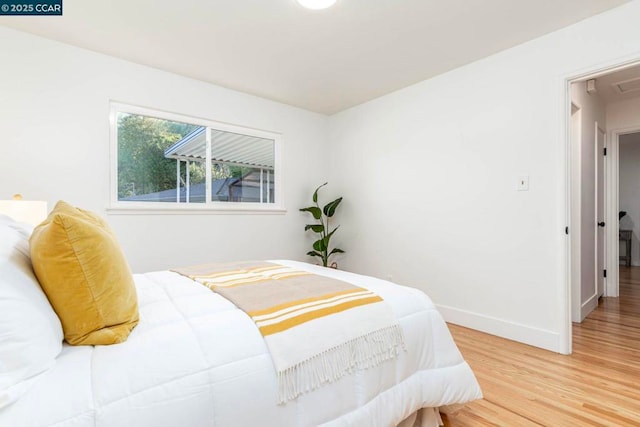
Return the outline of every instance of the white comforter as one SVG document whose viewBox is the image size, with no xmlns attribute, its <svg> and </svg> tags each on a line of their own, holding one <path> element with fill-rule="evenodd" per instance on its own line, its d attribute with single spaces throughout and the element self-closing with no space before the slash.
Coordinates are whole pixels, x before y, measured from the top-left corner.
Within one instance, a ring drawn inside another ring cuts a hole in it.
<svg viewBox="0 0 640 427">
<path fill-rule="evenodd" d="M 453 342 L 444 322 L 428 297 L 420 291 L 372 278 L 291 261 L 274 261 L 279 263 L 346 281 L 375 291 L 391 306 L 403 329 L 407 351 L 380 366 L 355 373 L 282 405 L 277 404 L 277 381 L 273 365 L 261 335 L 250 318 L 224 298 L 188 278 L 166 271 L 135 275 L 140 307 L 140 322 L 125 343 L 111 346 L 66 346 L 52 369 L 44 373 L 27 394 L 12 405 L 0 410 L 0 426 L 224 426 L 393 426 L 420 408 L 467 402 L 481 396 L 478 384 Z"/>
</svg>

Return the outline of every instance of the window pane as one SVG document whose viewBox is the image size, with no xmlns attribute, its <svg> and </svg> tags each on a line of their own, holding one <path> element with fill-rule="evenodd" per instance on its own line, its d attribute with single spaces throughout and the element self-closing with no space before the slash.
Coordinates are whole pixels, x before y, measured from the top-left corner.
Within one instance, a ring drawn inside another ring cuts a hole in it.
<svg viewBox="0 0 640 427">
<path fill-rule="evenodd" d="M 275 144 L 272 139 L 262 138 L 243 134 L 211 129 L 212 169 L 219 172 L 219 176 L 213 175 L 212 192 L 212 200 L 217 201 L 252 203 L 274 203 L 274 196 L 273 173 L 275 157 Z"/>
<path fill-rule="evenodd" d="M 115 110 L 117 143 L 117 200 L 125 202 L 146 202 L 170 204 L 206 204 L 213 207 L 209 202 L 275 204 L 275 150 L 277 136 L 261 137 L 270 133 L 241 128 L 231 125 L 219 125 L 219 127 L 240 131 L 218 130 L 218 125 L 195 119 L 190 123 L 191 119 L 180 116 L 174 116 L 178 121 L 155 117 L 156 113 L 135 108 L 136 113 Z M 207 182 L 208 165 L 211 165 L 211 181 Z"/>
<path fill-rule="evenodd" d="M 200 159 L 200 164 L 196 161 L 189 161 L 189 180 L 187 180 L 187 163 L 185 159 L 167 156 L 165 151 L 202 127 L 196 125 L 172 121 L 146 116 L 119 112 L 117 116 L 118 156 L 118 201 L 131 201 L 184 203 L 187 199 L 187 192 L 191 193 L 189 200 L 195 202 L 204 202 L 204 159 Z M 198 200 L 198 186 L 203 187 Z"/>
</svg>

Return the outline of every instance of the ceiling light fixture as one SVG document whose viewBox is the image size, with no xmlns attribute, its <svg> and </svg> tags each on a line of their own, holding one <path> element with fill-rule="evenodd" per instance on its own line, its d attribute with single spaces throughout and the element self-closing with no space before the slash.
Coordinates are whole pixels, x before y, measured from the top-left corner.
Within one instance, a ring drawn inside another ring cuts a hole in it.
<svg viewBox="0 0 640 427">
<path fill-rule="evenodd" d="M 325 9 L 330 7 L 335 4 L 337 0 L 296 0 L 299 4 L 308 9 L 317 10 Z"/>
</svg>

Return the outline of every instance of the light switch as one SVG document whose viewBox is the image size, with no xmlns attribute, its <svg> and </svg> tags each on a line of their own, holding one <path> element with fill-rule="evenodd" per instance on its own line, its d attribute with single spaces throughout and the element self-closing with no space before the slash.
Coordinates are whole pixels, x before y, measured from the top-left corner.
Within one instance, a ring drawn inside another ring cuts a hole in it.
<svg viewBox="0 0 640 427">
<path fill-rule="evenodd" d="M 528 191 L 529 189 L 529 176 L 521 176 L 519 177 L 518 178 L 517 187 L 517 191 Z"/>
</svg>

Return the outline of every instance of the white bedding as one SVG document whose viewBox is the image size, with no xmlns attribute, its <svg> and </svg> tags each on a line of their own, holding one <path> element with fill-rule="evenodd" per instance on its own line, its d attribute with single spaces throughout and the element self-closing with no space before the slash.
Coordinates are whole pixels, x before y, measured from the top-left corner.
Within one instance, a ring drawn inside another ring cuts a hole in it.
<svg viewBox="0 0 640 427">
<path fill-rule="evenodd" d="M 286 265 L 343 280 L 374 291 L 389 304 L 402 326 L 407 350 L 398 357 L 379 366 L 355 373 L 282 405 L 277 404 L 276 373 L 262 337 L 249 317 L 224 298 L 201 285 L 175 273 L 164 271 L 135 276 L 140 308 L 140 322 L 125 343 L 111 346 L 65 346 L 54 367 L 42 374 L 28 392 L 15 403 L 0 410 L 0 426 L 275 426 L 394 426 L 420 408 L 467 402 L 481 397 L 480 389 L 469 367 L 461 357 L 441 317 L 428 297 L 420 291 L 372 278 L 292 261 L 273 261 Z"/>
</svg>

